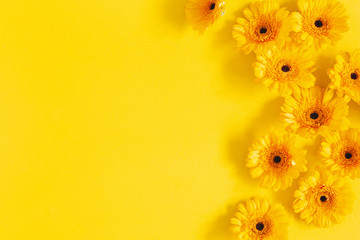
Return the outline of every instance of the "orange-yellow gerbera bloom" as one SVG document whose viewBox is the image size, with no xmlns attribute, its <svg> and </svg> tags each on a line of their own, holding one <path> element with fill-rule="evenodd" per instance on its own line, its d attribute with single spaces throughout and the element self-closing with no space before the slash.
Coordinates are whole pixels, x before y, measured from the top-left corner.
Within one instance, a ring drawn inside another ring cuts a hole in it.
<svg viewBox="0 0 360 240">
<path fill-rule="evenodd" d="M 275 45 L 269 49 L 257 55 L 257 62 L 255 66 L 255 76 L 261 80 L 263 84 L 272 90 L 279 91 L 280 95 L 285 96 L 289 95 L 294 91 L 300 91 L 300 87 L 305 88 L 309 88 L 315 85 L 316 77 L 311 73 L 315 71 L 315 64 L 313 52 L 309 50 L 309 48 L 293 43 L 287 43 L 283 48 Z"/>
<path fill-rule="evenodd" d="M 206 29 L 216 21 L 220 16 L 224 15 L 226 8 L 226 2 L 223 0 L 188 0 L 190 1 L 186 4 L 185 11 L 188 21 L 192 26 L 194 30 L 198 31 L 199 33 L 203 33 Z"/>
<path fill-rule="evenodd" d="M 322 143 L 321 156 L 322 154 L 322 160 L 325 166 L 332 172 L 340 175 L 341 176 L 349 176 L 353 178 L 360 177 L 360 131 L 357 129 L 350 129 L 346 131 L 335 132 L 326 136 L 324 141 Z"/>
<path fill-rule="evenodd" d="M 360 48 L 350 53 L 348 52 L 341 55 L 336 56 L 336 63 L 333 68 L 328 71 L 328 74 L 332 82 L 331 87 L 338 90 L 340 94 L 345 93 L 348 97 L 352 98 L 355 102 L 360 103 Z"/>
<path fill-rule="evenodd" d="M 313 44 L 318 48 L 323 48 L 331 43 L 333 44 L 341 38 L 341 34 L 348 31 L 347 19 L 346 10 L 343 4 L 336 0 L 298 0 L 298 6 L 300 13 L 296 12 L 292 14 L 296 19 L 298 23 L 302 26 L 302 31 L 296 35 L 297 39 L 301 41 L 308 41 L 309 44 Z"/>
<path fill-rule="evenodd" d="M 283 207 L 279 204 L 274 205 L 270 204 L 268 200 L 262 199 L 250 199 L 244 203 L 240 203 L 237 208 L 234 218 L 231 219 L 231 225 L 232 231 L 239 239 L 244 240 L 284 240 L 288 238 L 288 223 L 286 213 Z"/>
<path fill-rule="evenodd" d="M 273 132 L 269 135 L 266 135 L 254 143 L 250 149 L 246 165 L 250 169 L 250 173 L 253 178 L 260 178 L 261 185 L 266 188 L 271 187 L 277 192 L 279 189 L 284 190 L 292 185 L 294 179 L 298 178 L 300 173 L 307 171 L 305 155 L 306 155 L 306 150 L 299 149 L 296 145 L 296 136 L 288 134 L 282 135 Z"/>
<path fill-rule="evenodd" d="M 319 171 L 315 171 L 314 175 L 302 180 L 299 184 L 299 189 L 295 191 L 294 196 L 296 198 L 293 204 L 293 207 L 296 213 L 300 213 L 300 218 L 304 220 L 307 223 L 312 223 L 319 227 L 328 227 L 335 223 L 339 223 L 345 216 L 351 212 L 354 203 L 355 195 L 352 189 L 351 184 L 346 178 L 342 179 L 328 174 L 324 174 L 320 175 Z"/>
<path fill-rule="evenodd" d="M 285 124 L 290 132 L 294 132 L 305 137 L 313 137 L 319 134 L 324 135 L 333 130 L 346 130 L 349 124 L 349 120 L 346 117 L 348 113 L 348 106 L 346 101 L 342 98 L 334 95 L 334 91 L 321 89 L 319 86 L 307 89 L 302 89 L 299 93 L 295 91 L 292 96 L 285 98 L 285 102 L 282 108 Z"/>
<path fill-rule="evenodd" d="M 249 9 L 247 8 L 243 11 L 245 18 L 238 18 L 237 21 L 238 24 L 234 25 L 233 36 L 237 41 L 239 47 L 247 54 L 253 51 L 260 52 L 266 47 L 268 47 L 274 44 L 281 45 L 288 39 L 289 32 L 293 30 L 300 30 L 300 27 L 296 25 L 295 19 L 291 16 L 286 8 L 280 8 L 278 3 L 273 1 L 259 1 L 252 4 Z"/>
</svg>

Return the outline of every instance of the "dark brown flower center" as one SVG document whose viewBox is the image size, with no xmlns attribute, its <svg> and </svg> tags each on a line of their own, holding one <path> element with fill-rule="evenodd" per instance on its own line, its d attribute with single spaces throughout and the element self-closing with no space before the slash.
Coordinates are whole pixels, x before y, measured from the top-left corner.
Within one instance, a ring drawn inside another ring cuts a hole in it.
<svg viewBox="0 0 360 240">
<path fill-rule="evenodd" d="M 352 154 L 348 152 L 345 153 L 345 158 L 347 159 L 351 159 L 352 158 Z"/>
<path fill-rule="evenodd" d="M 260 34 L 265 34 L 267 32 L 267 28 L 262 27 L 260 30 Z"/>
<path fill-rule="evenodd" d="M 310 118 L 314 120 L 315 120 L 319 118 L 319 114 L 316 112 L 314 112 L 310 114 Z"/>
<path fill-rule="evenodd" d="M 323 22 L 320 20 L 316 20 L 314 24 L 316 27 L 321 28 L 323 26 Z"/>
<path fill-rule="evenodd" d="M 352 73 L 351 74 L 351 79 L 355 80 L 358 79 L 358 76 L 356 72 Z"/>
<path fill-rule="evenodd" d="M 216 4 L 215 3 L 211 3 L 210 8 L 210 10 L 214 10 L 216 6 Z"/>
<path fill-rule="evenodd" d="M 290 71 L 290 67 L 287 65 L 283 65 L 285 66 L 282 66 L 281 70 L 284 72 L 289 72 Z"/>
<path fill-rule="evenodd" d="M 320 199 L 321 202 L 326 202 L 327 201 L 327 197 L 325 196 L 321 196 Z"/>
<path fill-rule="evenodd" d="M 260 222 L 256 224 L 256 228 L 258 231 L 262 231 L 264 228 L 264 224 L 261 222 Z"/>
<path fill-rule="evenodd" d="M 274 162 L 276 163 L 280 163 L 281 161 L 281 157 L 279 156 L 275 156 L 273 159 Z"/>
</svg>

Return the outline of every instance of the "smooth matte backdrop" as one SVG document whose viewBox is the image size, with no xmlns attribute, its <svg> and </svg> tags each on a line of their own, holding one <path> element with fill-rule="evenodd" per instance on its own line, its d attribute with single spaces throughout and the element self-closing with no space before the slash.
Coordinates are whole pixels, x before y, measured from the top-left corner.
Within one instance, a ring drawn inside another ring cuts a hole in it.
<svg viewBox="0 0 360 240">
<path fill-rule="evenodd" d="M 290 240 L 317 239 L 359 239 L 360 201 L 356 200 L 353 212 L 344 223 L 328 229 L 317 229 L 302 222 L 292 211 L 293 192 L 297 185 L 283 192 L 275 193 L 259 188 L 256 181 L 252 180 L 244 166 L 247 150 L 254 138 L 269 130 L 271 126 L 281 127 L 280 108 L 283 100 L 255 81 L 252 64 L 255 60 L 254 55 L 246 56 L 237 49 L 231 33 L 235 19 L 251 0 L 232 0 L 224 17 L 201 37 L 187 25 L 184 13 L 185 0 L 142 0 L 136 1 L 110 0 L 2 0 L 0 10 L 0 225 L 0 239 L 47 240 L 217 240 L 232 239 L 228 230 L 229 222 L 238 202 L 257 195 L 267 196 L 283 204 L 289 213 L 290 229 Z M 334 57 L 339 50 L 350 50 L 360 46 L 359 0 L 343 1 L 350 14 L 350 30 L 338 44 L 321 53 L 315 74 L 321 87 L 330 82 L 325 71 L 334 64 Z M 319 137 L 313 142 L 304 140 L 303 144 L 309 151 L 308 160 L 313 164 L 318 161 L 316 153 L 320 143 Z M 351 103 L 350 114 L 352 126 L 360 127 L 360 106 Z M 360 180 L 353 181 L 356 193 L 360 196 Z M 291 11 L 297 10 L 295 1 L 286 1 Z"/>
</svg>

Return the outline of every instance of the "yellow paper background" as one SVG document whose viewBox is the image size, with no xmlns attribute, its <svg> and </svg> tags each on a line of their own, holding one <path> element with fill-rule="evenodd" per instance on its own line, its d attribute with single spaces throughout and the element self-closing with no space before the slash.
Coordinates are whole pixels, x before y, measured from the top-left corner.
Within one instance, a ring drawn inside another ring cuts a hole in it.
<svg viewBox="0 0 360 240">
<path fill-rule="evenodd" d="M 257 182 L 251 179 L 243 163 L 252 139 L 273 126 L 282 126 L 279 115 L 282 100 L 261 85 L 253 82 L 253 55 L 247 56 L 236 50 L 234 41 L 231 37 L 231 29 L 235 19 L 250 1 L 231 1 L 225 16 L 203 36 L 199 36 L 187 26 L 184 14 L 184 0 L 141 0 L 137 1 L 111 0 L 33 0 L 2 0 L 0 11 L 0 209 L 0 239 L 53 240 L 107 239 L 132 240 L 188 240 L 231 239 L 228 229 L 230 218 L 238 201 L 257 195 L 264 195 L 284 204 L 289 213 L 290 239 L 360 239 L 358 232 L 360 217 L 359 200 L 355 204 L 354 211 L 343 224 L 324 230 L 305 225 L 291 210 L 293 188 L 277 194 L 257 188 Z M 351 29 L 336 47 L 331 47 L 321 55 L 316 74 L 320 85 L 325 86 L 328 81 L 325 70 L 334 64 L 334 56 L 338 50 L 349 50 L 360 46 L 359 0 L 344 1 L 351 16 L 350 23 Z M 351 103 L 350 116 L 352 125 L 359 127 L 360 107 Z M 316 153 L 320 138 L 312 146 L 310 141 L 305 144 L 309 152 L 309 161 L 317 162 Z M 353 181 L 356 193 L 360 197 L 360 181 Z M 293 1 L 288 1 L 289 10 L 297 10 Z"/>
</svg>

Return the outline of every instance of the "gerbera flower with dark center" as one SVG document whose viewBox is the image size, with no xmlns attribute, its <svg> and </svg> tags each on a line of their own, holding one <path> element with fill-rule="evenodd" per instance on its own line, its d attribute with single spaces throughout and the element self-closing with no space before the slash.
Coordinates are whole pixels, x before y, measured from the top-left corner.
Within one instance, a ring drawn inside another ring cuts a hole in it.
<svg viewBox="0 0 360 240">
<path fill-rule="evenodd" d="M 330 86 L 331 87 L 337 90 L 340 95 L 344 94 L 348 97 L 354 100 L 355 102 L 360 103 L 360 48 L 350 53 L 349 52 L 336 56 L 336 63 L 333 68 L 328 71 L 328 74 L 332 82 Z"/>
<path fill-rule="evenodd" d="M 226 8 L 226 1 L 222 0 L 190 0 L 186 5 L 185 11 L 188 21 L 192 26 L 194 30 L 199 31 L 197 32 L 202 33 L 211 25 L 221 16 L 224 15 Z"/>
<path fill-rule="evenodd" d="M 332 172 L 341 176 L 349 176 L 353 178 L 360 177 L 360 131 L 357 129 L 350 129 L 346 131 L 335 132 L 326 136 L 322 144 L 321 154 L 324 165 Z"/>
<path fill-rule="evenodd" d="M 292 185 L 294 179 L 298 178 L 301 172 L 307 171 L 307 166 L 306 168 L 307 161 L 305 160 L 306 150 L 299 149 L 296 145 L 296 137 L 288 134 L 282 135 L 273 132 L 269 135 L 267 135 L 255 142 L 250 149 L 246 165 L 250 170 L 251 176 L 254 178 L 260 178 L 261 184 L 265 188 L 271 187 L 276 191 L 285 189 Z"/>
<path fill-rule="evenodd" d="M 318 48 L 323 48 L 331 43 L 333 44 L 341 38 L 341 34 L 346 32 L 348 30 L 346 10 L 342 4 L 336 0 L 298 0 L 298 6 L 300 13 L 296 12 L 292 14 L 296 19 L 298 23 L 302 26 L 302 31 L 297 34 L 296 38 L 302 42 L 307 40 L 311 45 L 314 44 Z"/>
<path fill-rule="evenodd" d="M 244 240 L 271 240 L 275 239 L 280 240 L 284 240 L 288 238 L 288 223 L 286 214 L 284 208 L 278 204 L 274 205 L 270 204 L 268 200 L 262 199 L 252 199 L 238 205 L 237 211 L 235 215 L 231 220 L 231 225 L 232 231 L 239 239 Z"/>
<path fill-rule="evenodd" d="M 318 134 L 325 135 L 330 131 L 335 130 L 346 130 L 349 124 L 349 120 L 346 117 L 348 113 L 348 106 L 346 101 L 342 98 L 334 95 L 334 91 L 321 89 L 320 87 L 313 87 L 308 89 L 303 89 L 299 92 L 294 92 L 292 96 L 285 98 L 285 102 L 282 108 L 285 124 L 290 132 L 294 132 L 305 137 L 313 137 Z"/>
<path fill-rule="evenodd" d="M 255 67 L 255 76 L 260 79 L 264 85 L 275 91 L 279 91 L 280 95 L 284 96 L 288 96 L 294 91 L 300 91 L 300 87 L 307 88 L 314 86 L 316 79 L 312 73 L 315 71 L 314 53 L 307 48 L 294 43 L 288 43 L 283 47 L 279 47 L 275 45 L 266 51 L 263 51 L 261 54 L 257 55 L 257 61 Z"/>
<path fill-rule="evenodd" d="M 319 227 L 328 227 L 335 223 L 341 222 L 345 215 L 349 214 L 352 209 L 355 197 L 355 195 L 352 189 L 351 184 L 347 179 L 343 179 L 324 173 L 320 175 L 319 171 L 315 171 L 314 175 L 302 180 L 299 184 L 299 189 L 295 191 L 294 196 L 296 198 L 293 204 L 294 209 L 296 213 L 300 213 L 300 218 L 309 223 L 313 223 Z"/>
<path fill-rule="evenodd" d="M 280 8 L 278 3 L 271 1 L 259 1 L 254 3 L 248 8 L 244 9 L 244 14 L 245 18 L 238 18 L 236 26 L 234 24 L 233 36 L 237 41 L 239 47 L 247 54 L 253 51 L 260 52 L 266 47 L 268 47 L 274 44 L 281 45 L 287 40 L 289 33 L 294 30 L 300 30 L 300 27 L 296 25 L 295 19 L 289 15 L 289 11 L 284 8 Z"/>
</svg>

